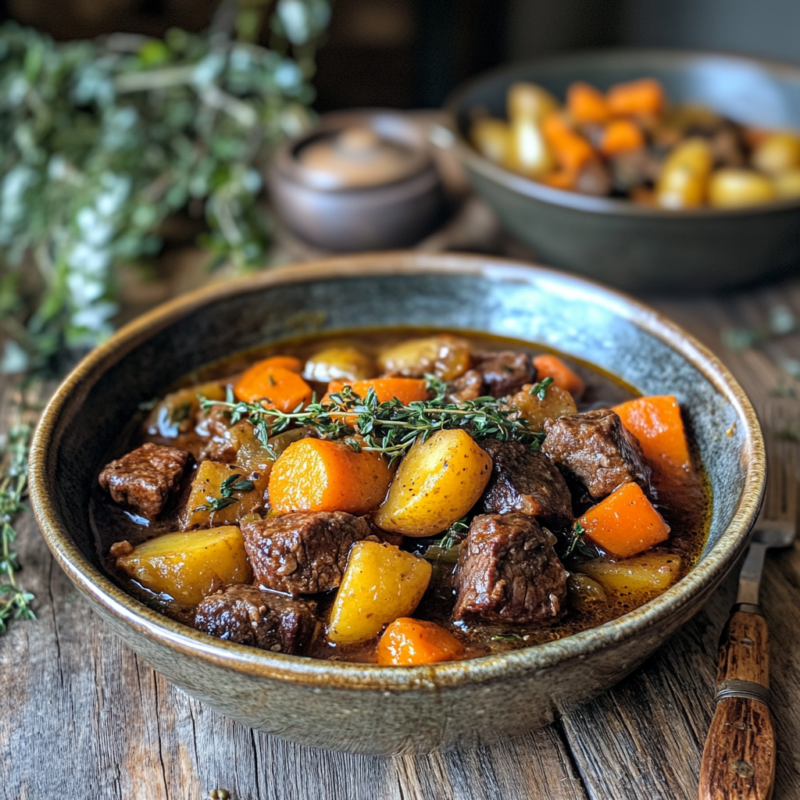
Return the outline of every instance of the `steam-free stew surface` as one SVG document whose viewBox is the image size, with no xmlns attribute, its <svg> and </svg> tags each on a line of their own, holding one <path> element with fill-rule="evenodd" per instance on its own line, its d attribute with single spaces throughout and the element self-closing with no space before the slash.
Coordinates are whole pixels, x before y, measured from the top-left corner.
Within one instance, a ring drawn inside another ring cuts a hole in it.
<svg viewBox="0 0 800 800">
<path fill-rule="evenodd" d="M 669 538 L 627 559 L 610 554 L 572 526 L 555 531 L 555 548 L 569 573 L 566 608 L 556 621 L 546 624 L 473 616 L 454 621 L 456 562 L 469 520 L 481 513 L 478 503 L 466 513 L 466 525 L 427 536 L 385 536 L 403 551 L 423 558 L 432 569 L 422 600 L 407 616 L 437 624 L 456 638 L 461 649 L 455 657 L 473 657 L 554 640 L 605 623 L 645 603 L 686 574 L 698 557 L 707 532 L 711 508 L 703 473 L 689 435 L 693 480 L 673 493 L 664 484 L 651 494 L 654 508 L 669 528 Z M 190 603 L 145 586 L 120 567 L 128 552 L 139 545 L 186 528 L 237 526 L 242 514 L 230 512 L 234 505 L 214 511 L 208 521 L 187 526 L 186 519 L 196 506 L 191 484 L 201 470 L 212 466 L 202 459 L 208 445 L 208 427 L 187 419 L 196 409 L 188 407 L 198 392 L 218 400 L 224 396 L 213 394 L 215 382 L 235 384 L 250 366 L 271 356 L 286 356 L 305 366 L 306 381 L 319 399 L 329 388 L 324 374 L 308 363 L 316 353 L 332 348 L 350 348 L 364 355 L 364 364 L 377 362 L 381 353 L 410 339 L 432 336 L 436 332 L 416 330 L 379 330 L 324 337 L 310 337 L 237 354 L 183 378 L 171 391 L 188 388 L 185 404 L 154 422 L 153 410 L 145 409 L 123 429 L 107 459 L 117 458 L 147 441 L 190 451 L 189 466 L 161 513 L 149 518 L 116 501 L 98 485 L 94 489 L 90 509 L 98 551 L 110 575 L 134 596 L 174 618 L 192 625 L 198 598 L 219 585 L 193 595 Z M 336 589 L 305 597 L 316 604 L 317 628 L 303 652 L 317 658 L 372 662 L 377 660 L 379 635 L 353 644 L 331 636 L 331 615 L 336 613 Z M 578 412 L 610 408 L 636 398 L 636 392 L 589 365 L 558 356 L 586 386 L 576 403 Z M 543 348 L 514 340 L 455 332 L 476 353 L 510 351 L 536 356 L 545 353 Z M 567 470 L 575 519 L 604 501 L 590 497 L 578 479 Z M 626 577 L 625 567 L 645 561 L 664 580 L 641 585 Z M 256 520 L 274 515 L 267 503 L 245 519 Z M 239 564 L 232 563 L 230 583 L 245 583 Z M 230 463 L 225 475 L 243 475 L 247 470 Z M 242 504 L 251 493 L 233 493 Z M 380 511 L 366 515 L 372 520 L 381 519 Z M 381 374 L 380 367 L 372 366 L 373 378 Z M 577 537 L 579 546 L 570 545 Z"/>
</svg>

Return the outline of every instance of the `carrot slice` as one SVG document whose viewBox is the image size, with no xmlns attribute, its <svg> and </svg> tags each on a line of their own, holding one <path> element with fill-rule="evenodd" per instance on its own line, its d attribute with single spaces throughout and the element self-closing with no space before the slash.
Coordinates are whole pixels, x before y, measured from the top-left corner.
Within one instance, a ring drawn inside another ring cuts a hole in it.
<svg viewBox="0 0 800 800">
<path fill-rule="evenodd" d="M 586 512 L 579 520 L 588 538 L 613 556 L 625 558 L 645 551 L 667 539 L 670 532 L 670 528 L 648 499 L 637 483 L 629 482 L 616 489 L 612 494 Z"/>
<path fill-rule="evenodd" d="M 554 385 L 568 392 L 575 398 L 579 399 L 585 390 L 585 383 L 582 378 L 569 367 L 562 359 L 550 354 L 543 354 L 533 358 L 533 363 L 537 371 L 537 380 L 540 381 L 544 378 L 549 377 L 553 379 Z"/>
<path fill-rule="evenodd" d="M 551 187 L 566 190 L 570 190 L 574 188 L 577 178 L 576 174 L 567 170 L 561 169 L 550 173 L 544 176 L 540 180 L 541 183 Z"/>
<path fill-rule="evenodd" d="M 665 98 L 663 87 L 657 80 L 650 78 L 645 78 L 640 80 L 618 84 L 610 88 L 607 95 L 607 101 L 611 113 L 618 116 L 637 115 L 657 115 L 663 110 Z"/>
<path fill-rule="evenodd" d="M 610 114 L 606 99 L 602 92 L 587 83 L 581 82 L 574 82 L 569 86 L 567 94 L 567 109 L 573 121 L 579 124 L 603 123 L 609 118 Z"/>
<path fill-rule="evenodd" d="M 464 657 L 464 647 L 458 639 L 445 629 L 433 622 L 418 620 L 408 617 L 400 617 L 387 627 L 378 644 L 378 664 L 384 666 L 411 666 L 429 664 L 460 659 Z"/>
<path fill-rule="evenodd" d="M 542 125 L 542 130 L 546 140 L 552 149 L 560 166 L 570 172 L 577 174 L 586 163 L 596 157 L 595 152 L 588 140 L 576 133 L 569 125 L 561 114 L 555 113 L 545 118 Z"/>
<path fill-rule="evenodd" d="M 377 508 L 386 496 L 392 473 L 384 459 L 371 452 L 357 452 L 348 445 L 340 442 L 307 438 L 293 443 L 281 455 L 273 466 L 269 482 L 269 498 L 271 509 L 279 513 L 298 511 L 342 511 L 354 514 L 366 514 Z"/>
<path fill-rule="evenodd" d="M 661 476 L 686 479 L 693 471 L 691 456 L 679 404 L 674 395 L 641 397 L 618 405 L 612 408 L 619 416 L 624 426 L 639 440 L 645 457 L 653 469 L 656 477 Z"/>
<path fill-rule="evenodd" d="M 389 401 L 396 398 L 406 405 L 414 401 L 426 400 L 430 396 L 424 379 L 393 377 L 391 378 L 380 378 L 348 382 L 335 380 L 329 383 L 327 392 L 322 399 L 321 403 L 329 403 L 331 395 L 341 392 L 345 385 L 349 385 L 358 396 L 365 400 L 369 388 L 373 387 L 379 403 Z M 357 419 L 357 415 L 351 415 L 344 418 L 347 425 L 354 426 Z"/>
<path fill-rule="evenodd" d="M 600 145 L 601 152 L 607 156 L 613 156 L 637 150 L 644 146 L 645 142 L 644 135 L 639 125 L 630 120 L 615 120 L 608 124 L 603 133 Z"/>
<path fill-rule="evenodd" d="M 233 388 L 236 398 L 251 403 L 262 401 L 264 406 L 278 409 L 287 413 L 292 411 L 300 405 L 309 403 L 313 393 L 311 388 L 298 373 L 302 366 L 298 360 L 290 357 L 277 356 L 258 362 L 244 372 Z M 296 365 L 298 369 L 288 368 Z"/>
</svg>

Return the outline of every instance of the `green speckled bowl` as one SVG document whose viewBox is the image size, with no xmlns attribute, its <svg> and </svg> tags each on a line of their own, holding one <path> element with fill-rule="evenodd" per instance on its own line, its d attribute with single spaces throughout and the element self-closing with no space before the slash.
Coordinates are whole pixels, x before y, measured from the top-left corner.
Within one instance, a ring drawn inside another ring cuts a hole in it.
<svg viewBox="0 0 800 800">
<path fill-rule="evenodd" d="M 482 75 L 457 92 L 448 104 L 455 126 L 455 150 L 466 169 L 473 186 L 492 207 L 509 230 L 536 253 L 543 262 L 574 271 L 630 291 L 693 292 L 732 287 L 779 275 L 796 274 L 800 267 L 800 198 L 747 208 L 670 211 L 638 205 L 626 200 L 590 196 L 552 188 L 506 171 L 478 154 L 467 141 L 471 111 L 480 107 L 504 118 L 506 91 L 514 81 L 536 81 L 563 99 L 571 81 L 586 81 L 604 90 L 612 84 L 648 76 L 661 80 L 671 101 L 702 103 L 738 121 L 768 128 L 800 128 L 800 68 L 749 57 L 667 50 L 601 50 L 558 55 L 504 67 Z"/>
<path fill-rule="evenodd" d="M 53 396 L 36 433 L 31 456 L 30 489 L 36 518 L 55 557 L 101 618 L 157 671 L 212 707 L 246 725 L 311 745 L 363 753 L 418 753 L 455 745 L 467 746 L 519 733 L 550 721 L 562 709 L 603 691 L 635 668 L 700 608 L 741 554 L 760 505 L 765 477 L 763 442 L 755 414 L 740 386 L 710 352 L 654 311 L 599 285 L 541 268 L 483 257 L 391 253 L 341 258 L 272 271 L 198 292 L 163 306 L 130 324 L 81 362 Z M 689 575 L 654 601 L 612 622 L 556 642 L 473 660 L 412 668 L 392 668 L 314 660 L 261 651 L 217 640 L 161 616 L 129 596 L 103 574 L 95 551 L 88 516 L 89 494 L 107 448 L 142 401 L 157 395 L 182 374 L 234 351 L 307 330 L 311 324 L 319 329 L 411 325 L 484 331 L 545 344 L 596 364 L 649 394 L 674 392 L 688 412 L 714 491 L 712 533 L 699 563 Z"/>
</svg>

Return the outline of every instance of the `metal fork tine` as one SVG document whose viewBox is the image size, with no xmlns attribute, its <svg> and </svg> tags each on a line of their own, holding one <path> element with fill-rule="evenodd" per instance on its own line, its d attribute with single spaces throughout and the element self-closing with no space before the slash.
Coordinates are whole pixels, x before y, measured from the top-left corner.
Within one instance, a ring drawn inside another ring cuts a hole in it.
<svg viewBox="0 0 800 800">
<path fill-rule="evenodd" d="M 798 503 L 798 454 L 799 444 L 786 435 L 795 431 L 800 419 L 795 403 L 785 400 L 768 400 L 761 417 L 766 443 L 768 482 L 761 519 L 780 520 L 788 520 L 800 523 L 800 503 Z"/>
</svg>

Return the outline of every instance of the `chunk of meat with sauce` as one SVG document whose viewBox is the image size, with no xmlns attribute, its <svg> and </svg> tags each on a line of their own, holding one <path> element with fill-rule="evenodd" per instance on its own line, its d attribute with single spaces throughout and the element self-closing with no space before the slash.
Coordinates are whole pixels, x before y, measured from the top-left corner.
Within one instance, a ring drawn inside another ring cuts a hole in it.
<svg viewBox="0 0 800 800">
<path fill-rule="evenodd" d="M 206 440 L 198 460 L 210 460 L 225 463 L 235 463 L 237 451 L 230 435 L 231 423 L 230 409 L 221 405 L 215 405 L 205 412 L 201 412 L 200 420 L 195 429 L 196 434 Z"/>
<path fill-rule="evenodd" d="M 101 472 L 98 479 L 102 488 L 109 492 L 114 501 L 148 518 L 156 517 L 163 509 L 171 493 L 177 489 L 190 456 L 188 452 L 172 447 L 147 443 L 119 459 L 110 462 Z"/>
<path fill-rule="evenodd" d="M 542 529 L 534 518 L 520 513 L 481 515 L 474 518 L 465 541 L 461 544 L 455 582 L 459 592 L 453 615 L 456 620 L 480 620 L 498 623 L 549 625 L 558 621 L 565 609 L 568 575 L 553 548 L 555 537 Z"/>
<path fill-rule="evenodd" d="M 272 651 L 290 654 L 302 654 L 306 651 L 316 629 L 316 602 L 311 600 L 289 598 L 248 585 L 231 585 L 207 597 L 197 606 L 194 622 L 197 629 L 220 639 Z"/>
<path fill-rule="evenodd" d="M 471 400 L 481 396 L 504 397 L 514 393 L 535 379 L 536 371 L 530 355 L 524 352 L 506 351 L 480 351 L 473 354 L 471 369 L 450 383 L 450 396 L 454 401 Z"/>
<path fill-rule="evenodd" d="M 556 466 L 543 453 L 534 451 L 519 442 L 503 442 L 496 440 L 481 441 L 481 447 L 491 456 L 493 463 L 493 473 L 482 499 L 482 508 L 485 513 L 503 514 L 517 511 L 538 518 L 544 526 L 556 529 L 567 529 L 573 524 L 572 501 L 567 483 Z"/>
<path fill-rule="evenodd" d="M 242 524 L 246 552 L 255 576 L 255 582 L 269 589 L 294 595 L 313 594 L 339 587 L 352 543 L 366 539 L 379 540 L 366 519 L 343 512 L 297 512 Z"/>
<path fill-rule="evenodd" d="M 636 481 L 646 493 L 650 493 L 650 470 L 645 461 L 641 447 L 637 439 L 625 429 L 616 413 L 606 408 L 545 421 L 544 426 L 546 433 L 542 449 L 553 461 L 584 484 L 592 498 L 599 500 L 609 495 L 619 486 L 630 481 Z"/>
</svg>

